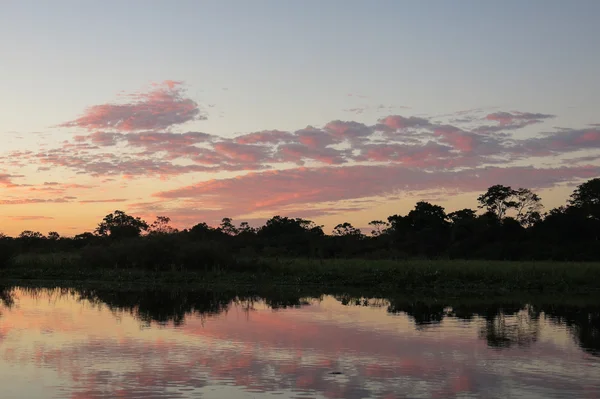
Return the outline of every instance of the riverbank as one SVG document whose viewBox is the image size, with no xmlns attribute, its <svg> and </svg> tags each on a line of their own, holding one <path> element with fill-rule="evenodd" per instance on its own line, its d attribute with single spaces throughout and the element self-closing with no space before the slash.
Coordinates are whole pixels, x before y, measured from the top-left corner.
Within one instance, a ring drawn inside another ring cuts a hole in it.
<svg viewBox="0 0 600 399">
<path fill-rule="evenodd" d="M 372 293 L 386 294 L 399 293 L 426 295 L 503 295 L 511 293 L 546 293 L 586 294 L 600 292 L 600 263 L 480 261 L 436 260 L 346 260 L 264 259 L 244 260 L 233 269 L 217 266 L 201 271 L 189 271 L 174 267 L 168 271 L 155 271 L 131 268 L 87 268 L 80 259 L 59 255 L 32 256 L 15 258 L 11 264 L 0 270 L 0 282 L 7 283 L 50 281 L 68 284 L 83 283 L 94 285 L 158 287 L 266 287 L 283 286 L 287 287 L 344 288 L 348 290 L 367 290 Z"/>
</svg>

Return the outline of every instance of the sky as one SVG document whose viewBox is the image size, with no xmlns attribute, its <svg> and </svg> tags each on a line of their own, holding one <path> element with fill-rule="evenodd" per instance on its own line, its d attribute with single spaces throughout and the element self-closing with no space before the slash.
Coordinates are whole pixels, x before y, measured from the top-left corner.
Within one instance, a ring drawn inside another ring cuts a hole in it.
<svg viewBox="0 0 600 399">
<path fill-rule="evenodd" d="M 26 229 L 70 235 L 93 230 L 105 215 L 118 209 L 151 221 L 158 215 L 171 217 L 174 225 L 183 228 L 203 221 L 216 226 L 222 217 L 259 224 L 273 215 L 308 218 L 330 229 L 344 220 L 364 229 L 370 221 L 408 212 L 419 199 L 443 205 L 448 211 L 477 206 L 476 197 L 494 183 L 531 188 L 540 194 L 547 209 L 564 204 L 576 184 L 600 176 L 600 53 L 598 49 L 600 2 L 594 0 L 562 1 L 366 1 L 338 0 L 293 2 L 267 1 L 61 1 L 45 2 L 21 0 L 2 2 L 0 30 L 0 231 L 13 236 Z"/>
</svg>

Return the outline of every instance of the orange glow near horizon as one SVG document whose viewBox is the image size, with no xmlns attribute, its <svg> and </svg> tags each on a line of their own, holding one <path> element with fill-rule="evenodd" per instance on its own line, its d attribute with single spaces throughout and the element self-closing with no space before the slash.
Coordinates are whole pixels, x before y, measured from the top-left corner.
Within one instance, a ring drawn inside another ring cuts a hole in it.
<svg viewBox="0 0 600 399">
<path fill-rule="evenodd" d="M 70 135 L 70 139 L 51 144 L 45 142 L 0 154 L 0 232 L 15 236 L 24 230 L 46 232 L 55 231 L 66 236 L 93 230 L 104 216 L 118 209 L 151 222 L 157 216 L 169 216 L 177 228 L 187 228 L 203 221 L 215 227 L 223 217 L 256 225 L 275 215 L 307 218 L 324 225 L 327 232 L 339 223 L 348 221 L 356 227 L 368 230 L 369 221 L 409 212 L 417 201 L 424 200 L 445 206 L 448 212 L 468 207 L 476 208 L 476 197 L 491 185 L 498 184 L 530 188 L 539 193 L 547 210 L 563 204 L 576 184 L 600 175 L 600 127 L 563 129 L 536 135 L 535 131 L 554 119 L 556 115 L 522 112 L 487 112 L 480 110 L 457 113 L 441 121 L 426 117 L 390 115 L 367 121 L 334 120 L 319 127 L 309 126 L 300 130 L 246 132 L 230 137 L 185 129 L 206 120 L 204 110 L 186 91 L 183 82 L 168 80 L 153 84 L 145 91 L 122 95 L 120 101 L 90 106 L 78 117 L 54 126 L 63 134 Z M 534 136 L 523 138 L 521 132 L 534 132 Z"/>
</svg>

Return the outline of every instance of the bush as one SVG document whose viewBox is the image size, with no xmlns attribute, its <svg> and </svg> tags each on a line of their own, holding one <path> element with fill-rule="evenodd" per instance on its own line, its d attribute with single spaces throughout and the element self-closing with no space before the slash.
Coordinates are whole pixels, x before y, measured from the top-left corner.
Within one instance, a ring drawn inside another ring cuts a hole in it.
<svg viewBox="0 0 600 399">
<path fill-rule="evenodd" d="M 201 242 L 184 242 L 177 255 L 177 263 L 181 265 L 188 270 L 201 270 L 228 269 L 234 268 L 236 260 L 230 251 L 229 251 L 217 242 L 209 241 Z"/>
<path fill-rule="evenodd" d="M 107 242 L 103 245 L 89 245 L 82 249 L 81 256 L 83 267 L 101 268 L 123 268 L 142 269 L 156 271 L 178 270 L 201 271 L 212 271 L 216 270 L 231 271 L 255 271 L 259 269 L 258 261 L 241 261 L 234 256 L 230 250 L 221 243 L 213 241 L 194 241 L 172 235 L 157 235 L 125 240 L 117 242 Z"/>
<path fill-rule="evenodd" d="M 0 238 L 0 267 L 6 267 L 15 254 L 14 247 L 9 240 L 5 238 Z"/>
</svg>

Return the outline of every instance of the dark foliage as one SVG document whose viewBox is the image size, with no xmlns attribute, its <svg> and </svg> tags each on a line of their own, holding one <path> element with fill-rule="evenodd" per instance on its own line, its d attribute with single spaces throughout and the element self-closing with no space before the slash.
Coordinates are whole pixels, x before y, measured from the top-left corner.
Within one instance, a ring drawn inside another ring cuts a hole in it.
<svg viewBox="0 0 600 399">
<path fill-rule="evenodd" d="M 393 215 L 384 220 L 375 220 L 369 224 L 374 228 L 369 236 L 347 222 L 338 224 L 328 236 L 321 227 L 308 220 L 276 216 L 270 219 L 261 228 L 252 228 L 245 222 L 236 227 L 231 219 L 225 217 L 219 227 L 212 227 L 203 222 L 181 232 L 171 227 L 169 217 L 160 216 L 151 224 L 118 210 L 105 217 L 94 233 L 87 232 L 71 238 L 61 237 L 53 231 L 46 236 L 38 232 L 25 231 L 16 238 L 0 237 L 0 266 L 7 263 L 16 253 L 79 253 L 86 266 L 97 268 L 135 268 L 159 271 L 176 270 L 212 271 L 225 269 L 251 271 L 258 270 L 257 258 L 276 257 L 395 259 L 404 258 L 436 258 L 455 259 L 600 261 L 600 179 L 596 178 L 578 186 L 567 204 L 543 214 L 540 197 L 529 189 L 495 185 L 478 197 L 483 214 L 467 208 L 447 214 L 443 207 L 420 201 L 407 215 Z"/>
</svg>

